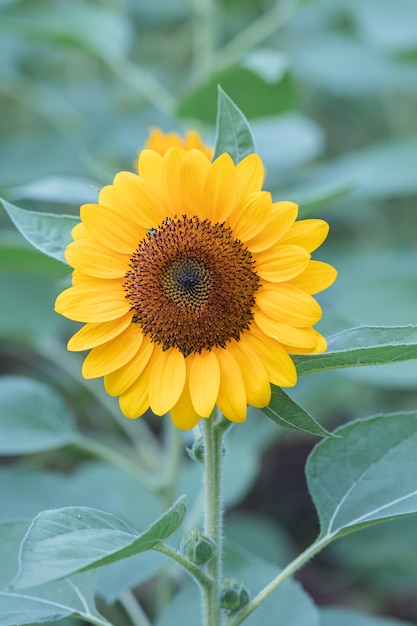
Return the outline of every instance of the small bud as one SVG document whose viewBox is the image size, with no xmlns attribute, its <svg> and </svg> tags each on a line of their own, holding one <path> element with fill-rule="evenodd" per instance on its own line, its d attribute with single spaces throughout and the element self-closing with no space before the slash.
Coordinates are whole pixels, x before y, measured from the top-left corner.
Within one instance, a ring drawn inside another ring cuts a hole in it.
<svg viewBox="0 0 417 626">
<path fill-rule="evenodd" d="M 221 590 L 221 606 L 225 611 L 227 613 L 231 614 L 240 611 L 249 601 L 250 595 L 244 584 L 233 578 L 226 578 L 223 582 Z"/>
<path fill-rule="evenodd" d="M 183 554 L 187 557 L 194 563 L 198 565 L 202 565 L 208 562 L 215 554 L 216 546 L 212 540 L 200 532 L 201 531 L 195 526 L 188 535 L 183 539 L 181 547 Z"/>
<path fill-rule="evenodd" d="M 186 448 L 188 454 L 190 458 L 200 463 L 204 463 L 204 442 L 203 437 L 199 437 L 199 438 L 195 440 L 191 448 Z"/>
</svg>

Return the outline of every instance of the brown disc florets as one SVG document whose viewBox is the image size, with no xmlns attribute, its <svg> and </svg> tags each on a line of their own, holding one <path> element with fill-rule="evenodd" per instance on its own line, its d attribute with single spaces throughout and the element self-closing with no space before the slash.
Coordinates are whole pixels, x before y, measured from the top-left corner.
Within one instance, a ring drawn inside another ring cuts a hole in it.
<svg viewBox="0 0 417 626">
<path fill-rule="evenodd" d="M 131 258 L 131 268 L 126 275 L 126 296 L 131 303 L 135 321 L 140 324 L 143 333 L 167 349 L 176 346 L 185 356 L 218 346 L 223 347 L 232 339 L 238 340 L 242 331 L 248 329 L 253 317 L 254 295 L 259 286 L 259 278 L 254 269 L 254 262 L 248 249 L 238 240 L 234 238 L 231 229 L 219 223 L 213 224 L 208 220 L 201 220 L 197 217 L 183 217 L 179 219 L 167 219 L 156 229 L 149 232 L 147 238 L 142 241 Z"/>
</svg>

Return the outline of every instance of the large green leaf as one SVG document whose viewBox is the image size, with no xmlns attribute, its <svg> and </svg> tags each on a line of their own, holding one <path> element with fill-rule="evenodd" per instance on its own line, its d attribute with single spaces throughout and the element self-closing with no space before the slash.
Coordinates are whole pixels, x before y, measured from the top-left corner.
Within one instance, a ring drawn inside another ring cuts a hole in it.
<svg viewBox="0 0 417 626">
<path fill-rule="evenodd" d="M 371 365 L 377 365 L 417 359 L 417 326 L 381 327 L 363 326 L 346 330 L 329 337 L 327 350 L 324 354 L 304 356 L 295 356 L 294 359 L 299 376 L 300 375 L 326 370 Z"/>
<path fill-rule="evenodd" d="M 316 446 L 308 460 L 306 470 L 309 488 L 319 515 L 321 529 L 319 541 L 327 543 L 337 537 L 379 522 L 417 513 L 417 475 L 416 468 L 417 446 L 417 413 L 396 413 L 388 415 L 381 415 L 356 421 L 340 428 L 335 431 L 341 437 L 325 439 Z"/>
<path fill-rule="evenodd" d="M 90 618 L 94 618 L 94 623 L 110 626 L 106 620 L 99 615 L 94 604 L 94 571 L 80 574 L 68 579 L 46 585 L 38 586 L 23 592 L 12 588 L 9 584 L 15 574 L 18 564 L 19 547 L 28 527 L 28 522 L 20 521 L 0 523 L 0 623 L 4 626 L 19 626 L 31 623 L 43 623 L 62 619 L 68 616 L 81 617 L 90 622 Z"/>
<path fill-rule="evenodd" d="M 218 90 L 218 104 L 216 126 L 216 137 L 214 153 L 214 159 L 223 153 L 227 152 L 236 164 L 246 156 L 251 153 L 255 152 L 255 145 L 251 129 L 243 113 L 223 90 L 219 85 Z"/>
<path fill-rule="evenodd" d="M 286 394 L 283 390 L 278 387 L 272 386 L 272 397 L 269 405 L 262 410 L 270 419 L 280 426 L 303 431 L 313 435 L 324 436 L 328 436 L 331 434 L 323 428 L 312 416 Z"/>
<path fill-rule="evenodd" d="M 67 245 L 72 241 L 71 232 L 74 226 L 80 221 L 78 217 L 63 215 L 57 215 L 46 213 L 26 210 L 12 204 L 1 198 L 0 202 L 17 228 L 28 241 L 36 248 L 46 254 L 66 264 L 64 256 L 64 251 Z"/>
<path fill-rule="evenodd" d="M 181 498 L 163 515 L 145 531 L 141 533 L 124 521 L 114 515 L 93 509 L 80 507 L 68 507 L 63 509 L 44 511 L 34 519 L 22 544 L 19 572 L 14 583 L 17 588 L 30 587 L 41 583 L 50 582 L 83 571 L 111 563 L 151 549 L 174 533 L 182 523 L 186 510 L 184 498 Z"/>
<path fill-rule="evenodd" d="M 0 380 L 0 454 L 5 455 L 25 454 L 40 451 L 57 448 L 70 443 L 77 436 L 72 416 L 62 399 L 48 386 L 37 381 L 26 378 L 13 376 L 2 376 Z"/>
</svg>

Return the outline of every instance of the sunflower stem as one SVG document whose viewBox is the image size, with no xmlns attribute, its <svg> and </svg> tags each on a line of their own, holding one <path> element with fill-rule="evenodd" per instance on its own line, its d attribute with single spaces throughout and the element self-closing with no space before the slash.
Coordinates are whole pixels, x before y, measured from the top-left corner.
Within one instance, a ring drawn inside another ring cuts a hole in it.
<svg viewBox="0 0 417 626">
<path fill-rule="evenodd" d="M 212 414 L 210 418 L 202 420 L 204 441 L 204 468 L 205 502 L 204 532 L 216 545 L 216 553 L 207 565 L 207 571 L 213 581 L 211 585 L 203 587 L 203 626 L 221 626 L 220 588 L 222 565 L 222 516 L 223 512 L 222 505 L 221 479 L 222 475 L 222 440 L 226 427 L 218 427 L 224 422 L 216 421 L 216 415 Z"/>
</svg>

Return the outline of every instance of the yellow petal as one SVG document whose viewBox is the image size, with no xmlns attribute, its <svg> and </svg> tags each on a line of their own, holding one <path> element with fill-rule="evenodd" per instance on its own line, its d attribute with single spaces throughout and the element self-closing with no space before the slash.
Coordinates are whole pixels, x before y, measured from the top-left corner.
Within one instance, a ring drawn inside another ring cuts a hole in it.
<svg viewBox="0 0 417 626">
<path fill-rule="evenodd" d="M 97 278 L 95 281 L 91 280 L 91 284 L 85 284 L 74 286 L 59 294 L 55 302 L 55 311 L 74 321 L 95 323 L 115 320 L 125 315 L 131 310 L 131 305 L 125 297 L 123 285 L 119 281 L 106 280 L 100 281 L 104 284 L 97 286 Z"/>
<path fill-rule="evenodd" d="M 146 367 L 140 376 L 132 386 L 124 393 L 119 397 L 119 405 L 122 412 L 128 419 L 135 419 L 143 415 L 149 408 L 148 392 L 150 376 L 150 367 Z"/>
<path fill-rule="evenodd" d="M 122 216 L 127 213 L 144 229 L 159 225 L 166 216 L 163 199 L 160 190 L 148 184 L 146 180 L 130 172 L 119 172 L 114 179 L 113 185 L 119 199 L 120 205 L 122 209 Z"/>
<path fill-rule="evenodd" d="M 287 387 L 295 385 L 297 378 L 297 373 L 293 362 L 288 354 L 280 344 L 275 340 L 267 336 L 258 329 L 253 323 L 249 332 L 242 335 L 242 348 L 246 343 L 254 350 L 262 362 L 267 372 L 270 382 L 275 385 Z"/>
<path fill-rule="evenodd" d="M 213 222 L 223 223 L 228 217 L 234 206 L 236 194 L 236 169 L 230 155 L 224 153 L 217 158 L 211 165 L 207 173 L 203 194 L 203 201 L 202 212 L 200 217 L 209 219 Z"/>
<path fill-rule="evenodd" d="M 283 344 L 295 347 L 303 347 L 313 351 L 317 343 L 317 331 L 310 327 L 299 328 L 289 325 L 276 322 L 263 313 L 260 309 L 254 309 L 254 318 L 257 325 L 266 335 L 275 339 Z"/>
<path fill-rule="evenodd" d="M 202 209 L 204 187 L 207 174 L 210 167 L 210 162 L 204 153 L 196 149 L 192 149 L 184 153 L 180 169 L 180 176 L 181 194 L 183 205 L 183 214 L 190 216 L 195 215 L 204 219 Z"/>
<path fill-rule="evenodd" d="M 276 282 L 288 281 L 301 273 L 308 265 L 310 258 L 309 254 L 303 247 L 292 245 L 277 245 L 276 247 L 263 252 L 259 252 L 256 256 L 256 273 L 262 278 L 269 281 Z"/>
<path fill-rule="evenodd" d="M 312 295 L 318 293 L 333 284 L 337 276 L 337 270 L 328 264 L 323 262 L 312 260 L 301 274 L 291 280 L 291 284 Z"/>
<path fill-rule="evenodd" d="M 289 345 L 288 346 L 283 344 L 284 349 L 293 354 L 316 354 L 324 352 L 327 348 L 327 342 L 325 338 L 319 333 L 314 329 L 310 329 L 315 335 L 315 344 L 313 348 L 309 348 L 301 345 L 296 347 Z"/>
<path fill-rule="evenodd" d="M 264 180 L 265 174 L 263 163 L 259 155 L 254 153 L 250 154 L 240 161 L 236 167 L 237 181 L 237 196 L 236 200 L 237 204 L 246 199 L 246 198 L 250 193 L 261 191 Z"/>
<path fill-rule="evenodd" d="M 262 231 L 247 242 L 248 248 L 253 252 L 259 252 L 267 249 L 279 242 L 288 230 L 294 223 L 298 213 L 298 207 L 295 203 L 289 202 L 278 202 L 273 203 L 269 218 Z"/>
<path fill-rule="evenodd" d="M 148 364 L 152 356 L 155 344 L 146 336 L 144 336 L 142 345 L 136 355 L 126 364 L 117 370 L 104 376 L 104 384 L 107 394 L 114 396 L 121 395 L 129 389 L 141 375 L 145 368 Z"/>
<path fill-rule="evenodd" d="M 80 222 L 72 229 L 71 234 L 72 238 L 75 240 L 85 239 L 89 237 L 89 234 L 85 226 L 82 222 Z"/>
<path fill-rule="evenodd" d="M 317 219 L 306 219 L 294 223 L 284 236 L 281 241 L 282 244 L 293 244 L 301 246 L 309 252 L 312 252 L 319 247 L 326 238 L 329 230 L 329 225 L 325 221 Z"/>
<path fill-rule="evenodd" d="M 226 349 L 219 348 L 214 350 L 216 356 L 220 367 L 220 384 L 217 404 L 220 410 L 227 419 L 234 422 L 243 422 L 246 420 L 247 404 L 246 390 L 241 370 L 234 356 Z"/>
<path fill-rule="evenodd" d="M 160 190 L 162 186 L 162 178 L 163 160 L 162 156 L 153 150 L 145 149 L 140 152 L 138 163 L 138 174 L 142 177 L 152 186 Z"/>
<path fill-rule="evenodd" d="M 144 231 L 132 220 L 126 219 L 122 219 L 119 213 L 107 207 L 99 205 L 88 204 L 82 206 L 80 212 L 83 223 L 87 229 L 90 236 L 111 249 L 124 254 L 132 254 L 136 249 L 139 243 L 143 238 Z"/>
<path fill-rule="evenodd" d="M 204 351 L 200 354 L 192 355 L 186 358 L 186 363 L 189 374 L 190 397 L 195 410 L 201 417 L 209 417 L 215 406 L 219 390 L 220 380 L 220 368 L 215 354 L 211 351 Z"/>
<path fill-rule="evenodd" d="M 267 192 L 256 192 L 248 195 L 245 201 L 231 213 L 228 221 L 234 233 L 235 238 L 245 241 L 254 237 L 265 227 L 269 220 L 272 208 L 271 195 Z"/>
<path fill-rule="evenodd" d="M 322 316 L 322 312 L 319 305 L 313 297 L 294 286 L 284 283 L 268 283 L 260 287 L 256 295 L 256 303 L 263 312 L 275 321 L 300 327 L 311 326 L 318 322 Z"/>
<path fill-rule="evenodd" d="M 170 412 L 173 423 L 178 428 L 182 430 L 190 430 L 200 421 L 201 417 L 195 410 L 191 401 L 189 386 L 186 382 L 182 393 L 177 403 L 172 407 Z"/>
<path fill-rule="evenodd" d="M 243 378 L 245 386 L 247 398 L 247 403 L 252 406 L 259 408 L 265 407 L 269 404 L 271 396 L 271 389 L 269 379 L 265 368 L 261 360 L 253 349 L 245 343 L 232 341 L 228 346 L 229 351 L 230 351 L 239 365 Z"/>
<path fill-rule="evenodd" d="M 139 350 L 142 344 L 143 336 L 137 324 L 132 324 L 117 337 L 104 344 L 98 346 L 92 349 L 84 361 L 82 368 L 82 376 L 87 379 L 99 377 L 119 369 L 133 358 Z"/>
<path fill-rule="evenodd" d="M 172 409 L 178 401 L 183 391 L 186 377 L 186 368 L 184 356 L 175 347 L 164 351 L 158 345 L 154 350 L 149 388 L 149 403 L 152 410 L 156 415 L 163 415 Z"/>
<path fill-rule="evenodd" d="M 82 239 L 73 242 L 68 245 L 65 251 L 65 258 L 70 265 L 87 274 L 93 276 L 100 278 L 114 278 L 123 277 L 129 269 L 129 264 L 130 256 L 118 253 L 94 241 L 86 239 Z"/>
<path fill-rule="evenodd" d="M 87 323 L 70 339 L 67 345 L 68 350 L 73 351 L 80 351 L 87 350 L 104 343 L 112 339 L 117 336 L 128 327 L 132 319 L 132 313 L 130 312 L 118 319 L 107 322 L 99 323 Z"/>
<path fill-rule="evenodd" d="M 166 197 L 169 204 L 169 209 L 171 217 L 176 215 L 182 216 L 184 207 L 183 206 L 180 179 L 180 171 L 185 152 L 183 148 L 175 147 L 169 149 L 164 156 L 163 170 L 164 188 L 164 196 Z"/>
</svg>

